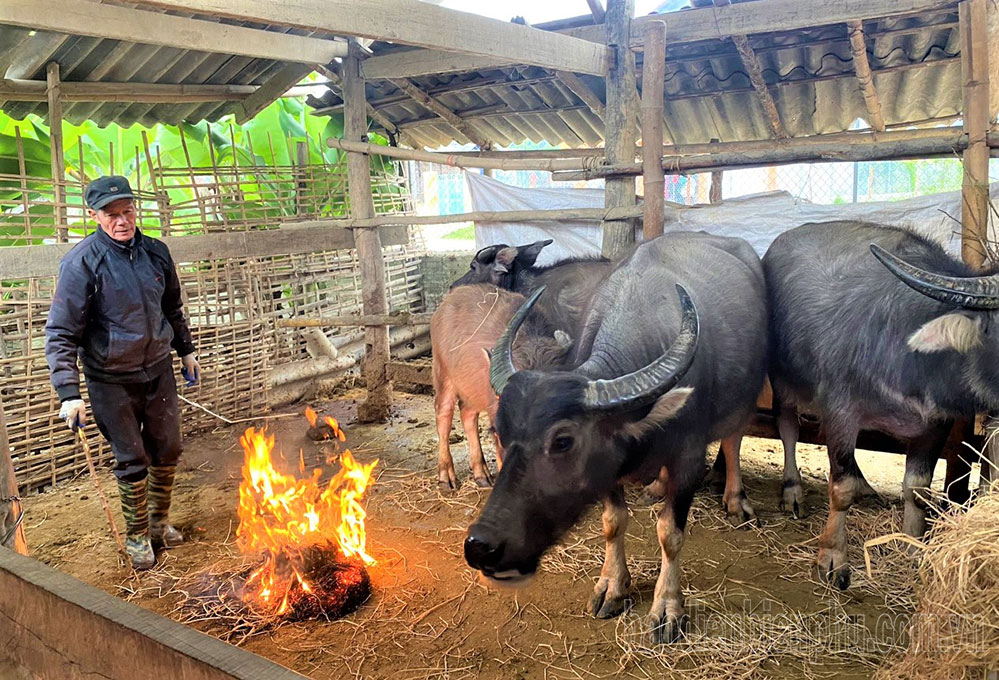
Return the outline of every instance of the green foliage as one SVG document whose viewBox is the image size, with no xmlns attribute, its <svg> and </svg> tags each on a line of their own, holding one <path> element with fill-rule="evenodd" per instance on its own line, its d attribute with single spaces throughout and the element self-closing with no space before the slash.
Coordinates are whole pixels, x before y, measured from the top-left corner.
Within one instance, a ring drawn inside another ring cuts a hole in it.
<svg viewBox="0 0 999 680">
<path fill-rule="evenodd" d="M 325 146 L 326 138 L 343 136 L 343 116 L 312 116 L 302 97 L 278 99 L 245 124 L 237 125 L 231 116 L 214 123 L 122 127 L 114 123 L 102 128 L 91 120 L 78 125 L 63 123 L 64 150 L 67 175 L 74 183 L 85 182 L 112 172 L 127 176 L 134 184 L 137 173 L 141 177 L 138 190 L 152 191 L 143 142 L 144 132 L 154 164 L 162 161 L 164 169 L 239 165 L 241 173 L 240 193 L 243 200 L 229 212 L 228 218 L 267 220 L 294 213 L 294 182 L 288 171 L 278 172 L 274 167 L 296 165 L 298 142 L 307 143 L 309 164 L 338 166 L 345 161 L 337 150 Z M 0 174 L 20 175 L 14 128 L 21 129 L 29 201 L 44 200 L 51 195 L 50 132 L 39 117 L 33 116 L 17 122 L 0 111 Z M 19 181 L 0 181 L 0 239 L 6 240 L 24 234 L 24 215 L 19 207 L 8 208 L 23 198 Z M 196 198 L 188 177 L 169 178 L 164 188 L 173 205 L 191 204 Z M 46 236 L 54 227 L 45 221 L 45 212 L 52 209 L 44 205 L 31 208 L 32 236 Z M 371 159 L 373 172 L 395 174 L 391 160 L 373 155 Z M 315 173 L 316 191 L 334 194 L 337 178 L 330 178 L 328 186 L 322 186 L 324 173 Z M 346 196 L 323 209 L 329 214 L 347 214 Z M 380 187 L 376 190 L 391 194 L 399 193 L 399 187 Z M 373 143 L 388 144 L 386 139 L 371 134 Z"/>
<path fill-rule="evenodd" d="M 446 234 L 441 238 L 455 240 L 474 240 L 475 237 L 474 232 L 474 225 L 469 224 Z"/>
</svg>

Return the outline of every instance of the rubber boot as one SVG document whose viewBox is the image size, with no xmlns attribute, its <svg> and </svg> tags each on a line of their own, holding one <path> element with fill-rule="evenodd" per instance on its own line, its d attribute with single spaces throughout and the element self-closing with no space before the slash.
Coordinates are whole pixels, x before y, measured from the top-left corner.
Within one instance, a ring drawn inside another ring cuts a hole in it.
<svg viewBox="0 0 999 680">
<path fill-rule="evenodd" d="M 150 541 L 149 518 L 147 506 L 147 483 L 145 479 L 137 482 L 128 482 L 118 479 L 118 484 L 124 518 L 126 526 L 126 537 L 125 546 L 132 563 L 133 568 L 137 570 L 149 569 L 155 565 L 155 555 Z"/>
<path fill-rule="evenodd" d="M 148 470 L 148 499 L 151 538 L 153 542 L 164 547 L 172 547 L 183 544 L 184 540 L 182 533 L 177 529 L 169 524 L 169 512 L 174 481 L 177 466 L 151 466 Z"/>
</svg>

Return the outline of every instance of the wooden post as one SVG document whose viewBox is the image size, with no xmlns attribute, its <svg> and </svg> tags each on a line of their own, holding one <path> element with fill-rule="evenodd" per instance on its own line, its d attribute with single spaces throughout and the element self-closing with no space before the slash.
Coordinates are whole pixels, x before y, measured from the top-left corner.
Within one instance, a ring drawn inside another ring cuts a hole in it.
<svg viewBox="0 0 999 680">
<path fill-rule="evenodd" d="M 710 177 L 709 202 L 713 204 L 720 203 L 722 200 L 722 191 L 723 171 L 719 170 L 711 172 Z M 719 143 L 719 139 L 712 139 L 710 143 L 715 144 Z"/>
<path fill-rule="evenodd" d="M 22 511 L 8 439 L 2 401 L 0 399 L 0 542 L 11 531 L 21 516 Z M 11 549 L 23 555 L 27 555 L 28 551 L 22 522 L 13 532 L 8 540 L 0 543 L 4 547 Z"/>
<path fill-rule="evenodd" d="M 47 94 L 50 134 L 50 152 L 54 202 L 54 215 L 58 241 L 65 243 L 68 239 L 67 216 L 65 192 L 65 165 L 62 129 L 62 105 L 60 87 L 60 70 L 58 62 L 49 62 L 46 69 L 47 81 Z"/>
<path fill-rule="evenodd" d="M 964 0 L 959 6 L 959 19 L 964 100 L 963 120 L 969 143 L 963 155 L 962 212 L 962 256 L 965 262 L 976 268 L 984 265 L 988 232 L 989 200 L 988 184 L 989 152 L 987 137 L 989 126 L 989 85 L 987 31 L 987 0 Z"/>
<path fill-rule="evenodd" d="M 635 125 L 635 100 L 637 96 L 634 55 L 631 51 L 631 23 L 634 12 L 634 0 L 608 0 L 605 17 L 606 43 L 614 55 L 614 62 L 606 77 L 606 105 L 604 123 L 605 158 L 608 164 L 633 163 L 637 133 Z M 606 257 L 614 257 L 634 241 L 634 226 L 630 220 L 603 222 L 602 255 Z M 616 177 L 605 180 L 605 209 L 635 205 L 635 180 L 631 177 Z"/>
<path fill-rule="evenodd" d="M 662 164 L 665 62 L 666 56 L 666 24 L 661 21 L 653 21 L 648 24 L 645 30 L 642 97 L 641 102 L 644 209 L 643 240 L 649 240 L 664 233 L 665 176 Z"/>
<path fill-rule="evenodd" d="M 370 326 L 365 328 L 365 353 L 362 369 L 367 388 L 366 400 L 358 409 L 359 422 L 372 422 L 386 420 L 391 406 L 392 392 L 386 369 L 390 358 L 389 332 L 387 326 Z M 382 315 L 388 312 L 381 239 L 378 229 L 360 228 L 354 230 L 357 253 L 360 266 L 362 285 L 362 307 L 364 315 Z M 365 89 L 359 60 L 355 55 L 343 59 L 344 139 L 366 142 L 367 123 Z M 371 218 L 375 215 L 372 197 L 369 156 L 349 151 L 347 157 L 350 212 L 352 218 Z"/>
</svg>

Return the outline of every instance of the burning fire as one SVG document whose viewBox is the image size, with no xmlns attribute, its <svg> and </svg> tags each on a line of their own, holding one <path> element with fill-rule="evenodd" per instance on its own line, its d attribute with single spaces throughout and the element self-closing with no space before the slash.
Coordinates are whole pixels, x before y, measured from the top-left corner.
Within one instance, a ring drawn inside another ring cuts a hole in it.
<svg viewBox="0 0 999 680">
<path fill-rule="evenodd" d="M 321 469 L 314 469 L 309 477 L 299 478 L 277 472 L 272 461 L 275 439 L 264 430 L 249 428 L 240 439 L 245 453 L 243 477 L 239 490 L 239 526 L 237 531 L 238 543 L 244 554 L 264 553 L 265 563 L 247 578 L 243 599 L 249 603 L 281 615 L 288 611 L 289 601 L 314 591 L 304 574 L 306 552 L 316 549 L 327 551 L 346 559 L 358 559 L 369 565 L 376 561 L 366 552 L 365 510 L 361 502 L 378 460 L 365 464 L 358 463 L 347 448 L 340 455 L 340 469 L 325 487 L 320 484 Z M 326 416 L 325 421 L 336 439 L 344 441 L 345 437 L 336 420 Z M 315 428 L 316 414 L 309 408 L 306 414 Z M 300 469 L 304 475 L 304 458 L 300 455 Z"/>
</svg>

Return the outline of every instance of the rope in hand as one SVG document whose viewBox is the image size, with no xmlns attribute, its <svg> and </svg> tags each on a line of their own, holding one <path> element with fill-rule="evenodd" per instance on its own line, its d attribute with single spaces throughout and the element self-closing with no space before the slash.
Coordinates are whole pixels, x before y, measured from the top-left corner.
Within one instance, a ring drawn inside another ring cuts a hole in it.
<svg viewBox="0 0 999 680">
<path fill-rule="evenodd" d="M 233 420 L 225 417 L 212 411 L 206 407 L 178 393 L 178 397 L 183 401 L 190 405 L 195 407 L 228 424 L 236 424 L 245 422 L 249 422 L 261 420 L 268 420 L 291 417 L 300 417 L 298 413 L 292 413 L 242 418 Z"/>
</svg>

